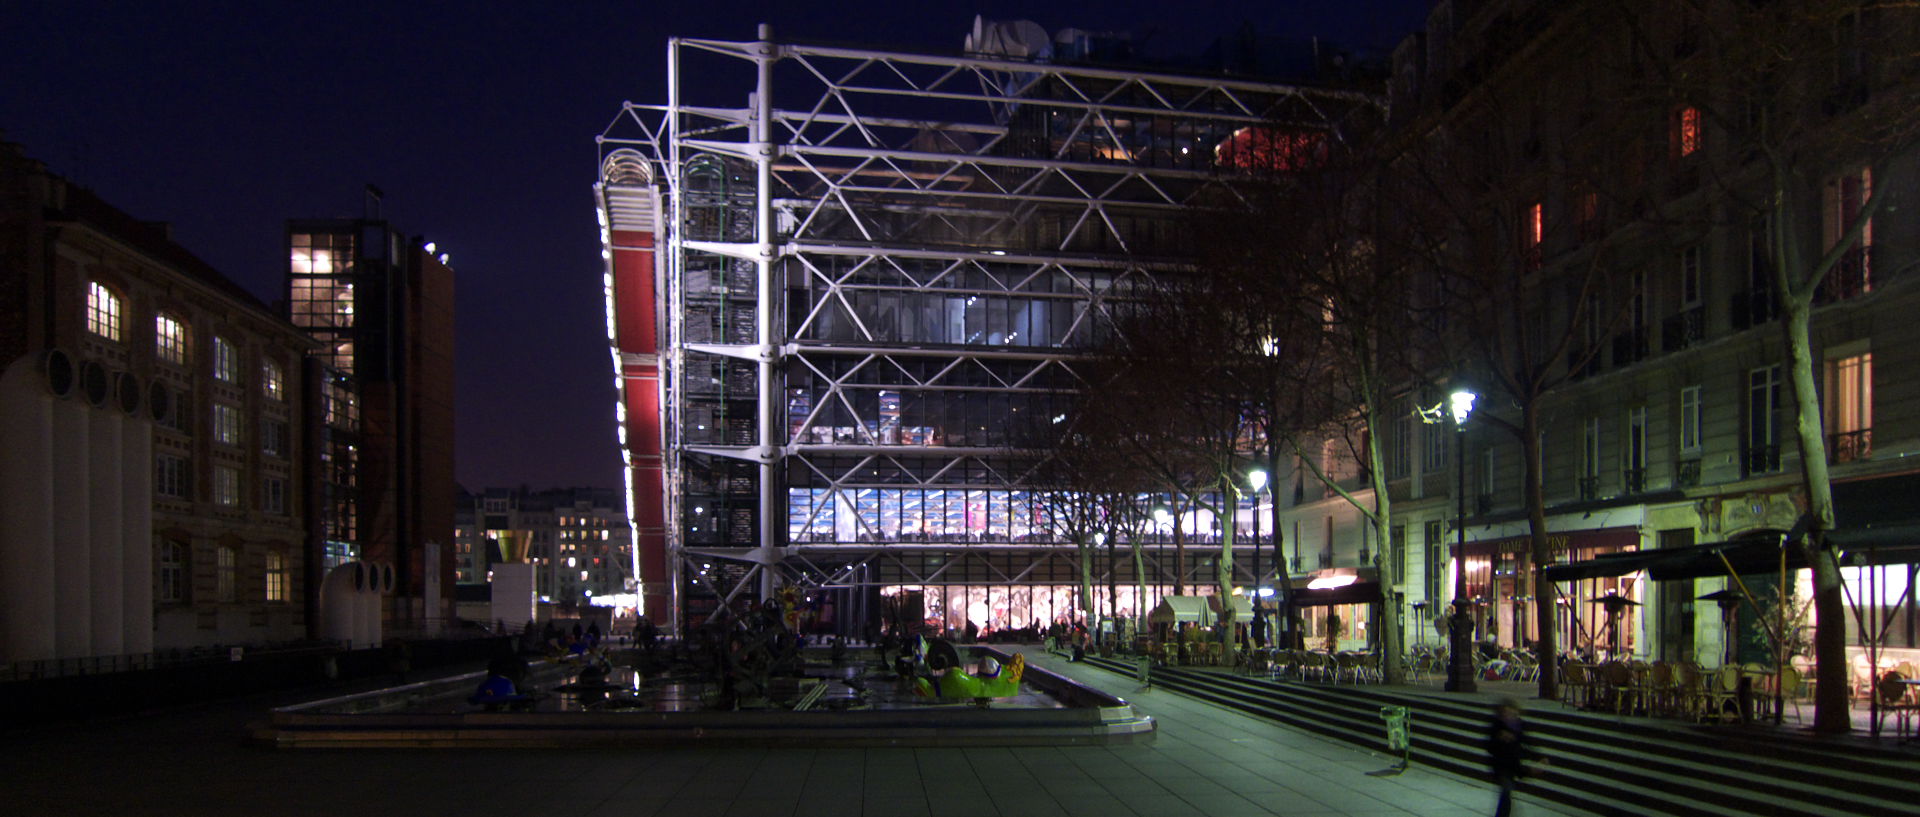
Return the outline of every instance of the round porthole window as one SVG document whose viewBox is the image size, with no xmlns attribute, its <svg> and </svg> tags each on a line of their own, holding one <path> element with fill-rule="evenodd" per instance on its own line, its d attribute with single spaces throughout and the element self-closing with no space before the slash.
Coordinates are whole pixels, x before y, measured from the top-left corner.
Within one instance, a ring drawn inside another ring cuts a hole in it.
<svg viewBox="0 0 1920 817">
<path fill-rule="evenodd" d="M 116 395 L 120 409 L 127 415 L 133 417 L 139 417 L 142 399 L 142 391 L 138 377 L 129 372 L 116 372 L 114 378 Z"/>
<path fill-rule="evenodd" d="M 41 355 L 41 366 L 47 388 L 55 397 L 64 398 L 72 393 L 77 378 L 73 358 L 61 349 L 48 349 Z"/>
<path fill-rule="evenodd" d="M 87 402 L 96 407 L 105 407 L 110 396 L 110 382 L 106 368 L 96 361 L 86 361 L 79 367 L 79 385 L 83 396 Z"/>
</svg>

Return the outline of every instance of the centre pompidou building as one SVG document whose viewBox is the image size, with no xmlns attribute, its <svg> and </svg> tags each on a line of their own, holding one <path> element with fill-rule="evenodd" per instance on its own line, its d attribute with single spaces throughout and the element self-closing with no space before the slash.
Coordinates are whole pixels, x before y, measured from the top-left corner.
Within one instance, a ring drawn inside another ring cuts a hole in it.
<svg viewBox="0 0 1920 817">
<path fill-rule="evenodd" d="M 933 626 L 1020 627 L 1071 615 L 1080 586 L 1074 546 L 1053 536 L 1027 477 L 1046 452 L 1022 448 L 1020 430 L 1059 415 L 1081 383 L 1075 365 L 1101 337 L 1113 308 L 1187 265 L 1180 228 L 1193 202 L 1233 164 L 1221 149 L 1265 133 L 1336 134 L 1343 119 L 1380 103 L 1370 94 L 1203 75 L 1161 74 L 1043 55 L 1053 44 L 1030 42 L 1026 57 L 895 53 L 775 41 L 764 27 L 758 41 L 671 40 L 665 106 L 627 105 L 603 135 L 597 199 L 607 268 L 608 330 L 621 390 L 620 435 L 629 475 L 638 574 L 647 614 L 657 622 L 692 621 L 793 586 L 812 598 L 820 627 L 858 635 L 885 603 Z M 1097 568 L 1122 571 L 1120 609 L 1143 610 L 1173 586 L 1172 560 L 1147 559 L 1146 600 L 1137 596 L 1131 562 Z"/>
</svg>

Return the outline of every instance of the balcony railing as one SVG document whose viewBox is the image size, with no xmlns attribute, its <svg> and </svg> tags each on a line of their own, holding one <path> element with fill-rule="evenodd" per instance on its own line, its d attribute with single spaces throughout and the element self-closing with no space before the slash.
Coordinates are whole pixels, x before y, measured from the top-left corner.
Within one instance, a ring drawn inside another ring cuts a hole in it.
<svg viewBox="0 0 1920 817">
<path fill-rule="evenodd" d="M 1742 330 L 1774 321 L 1777 316 L 1777 306 L 1771 291 L 1766 289 L 1754 289 L 1735 293 L 1731 298 L 1731 318 L 1733 327 L 1737 330 Z"/>
<path fill-rule="evenodd" d="M 1578 380 L 1588 378 L 1600 373 L 1601 356 L 1597 350 L 1576 348 L 1568 351 L 1568 375 L 1571 380 Z"/>
<path fill-rule="evenodd" d="M 1696 487 L 1700 484 L 1701 474 L 1701 459 L 1678 460 L 1675 465 L 1675 486 L 1681 488 L 1689 488 Z"/>
<path fill-rule="evenodd" d="M 1584 476 L 1577 479 L 1578 499 L 1583 500 L 1592 500 L 1598 498 L 1599 488 L 1599 478 L 1595 476 Z"/>
<path fill-rule="evenodd" d="M 1481 493 L 1476 495 L 1474 503 L 1475 510 L 1477 515 L 1485 515 L 1491 513 L 1493 505 L 1493 496 L 1489 493 Z"/>
<path fill-rule="evenodd" d="M 1828 435 L 1827 441 L 1829 460 L 1834 463 L 1844 463 L 1868 459 L 1871 455 L 1872 443 L 1872 429 L 1861 429 L 1855 431 L 1841 432 Z"/>
<path fill-rule="evenodd" d="M 1624 492 L 1630 495 L 1644 493 L 1646 482 L 1646 468 L 1631 468 L 1623 470 L 1623 484 Z"/>
<path fill-rule="evenodd" d="M 1843 255 L 1818 286 L 1815 295 L 1815 304 L 1826 304 L 1859 296 L 1871 290 L 1870 271 L 1870 254 L 1868 248 L 1856 247 Z"/>
<path fill-rule="evenodd" d="M 1705 309 L 1700 305 L 1682 312 L 1668 317 L 1662 322 L 1662 349 L 1667 352 L 1678 351 L 1705 341 Z"/>
<path fill-rule="evenodd" d="M 1644 327 L 1626 329 L 1612 338 L 1613 365 L 1617 367 L 1627 366 L 1645 359 L 1649 356 L 1648 333 Z"/>
<path fill-rule="evenodd" d="M 1780 446 L 1776 444 L 1747 446 L 1742 449 L 1742 458 L 1745 473 L 1749 475 L 1769 473 L 1780 470 Z"/>
</svg>

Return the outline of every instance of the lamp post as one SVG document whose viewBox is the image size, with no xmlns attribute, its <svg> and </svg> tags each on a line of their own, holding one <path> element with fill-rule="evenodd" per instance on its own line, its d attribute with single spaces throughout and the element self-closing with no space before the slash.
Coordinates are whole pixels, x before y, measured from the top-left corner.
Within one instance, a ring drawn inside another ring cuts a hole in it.
<svg viewBox="0 0 1920 817">
<path fill-rule="evenodd" d="M 1471 618 L 1467 611 L 1465 567 L 1465 452 L 1464 445 L 1465 423 L 1473 408 L 1477 395 L 1470 390 L 1458 389 L 1449 396 L 1450 410 L 1456 433 L 1457 483 L 1456 487 L 1457 509 L 1456 531 L 1457 537 L 1454 564 L 1455 573 L 1453 611 L 1449 628 L 1449 658 L 1446 690 L 1456 692 L 1475 692 L 1478 687 L 1473 676 L 1475 664 L 1471 654 L 1472 644 L 1470 636 Z"/>
</svg>

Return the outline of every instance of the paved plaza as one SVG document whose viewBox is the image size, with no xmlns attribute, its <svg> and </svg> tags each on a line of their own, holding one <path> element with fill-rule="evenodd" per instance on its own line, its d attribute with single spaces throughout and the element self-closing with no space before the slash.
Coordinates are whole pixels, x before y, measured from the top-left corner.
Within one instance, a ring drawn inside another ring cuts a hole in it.
<svg viewBox="0 0 1920 817">
<path fill-rule="evenodd" d="M 1492 813 L 1493 793 L 1488 784 L 1416 768 L 1396 777 L 1368 775 L 1391 764 L 1385 757 L 1160 691 L 1132 692 L 1132 680 L 1026 649 L 1028 660 L 1128 698 L 1159 721 L 1159 735 L 1150 743 L 1106 747 L 939 749 L 743 749 L 693 746 L 685 749 L 272 751 L 241 745 L 243 727 L 283 700 L 256 699 L 140 716 L 6 732 L 0 815 L 263 815 L 350 817 L 397 815 L 588 817 L 811 817 L 979 817 L 1249 815 L 1415 815 L 1449 817 Z M 1577 813 L 1522 797 L 1518 815 Z"/>
</svg>

